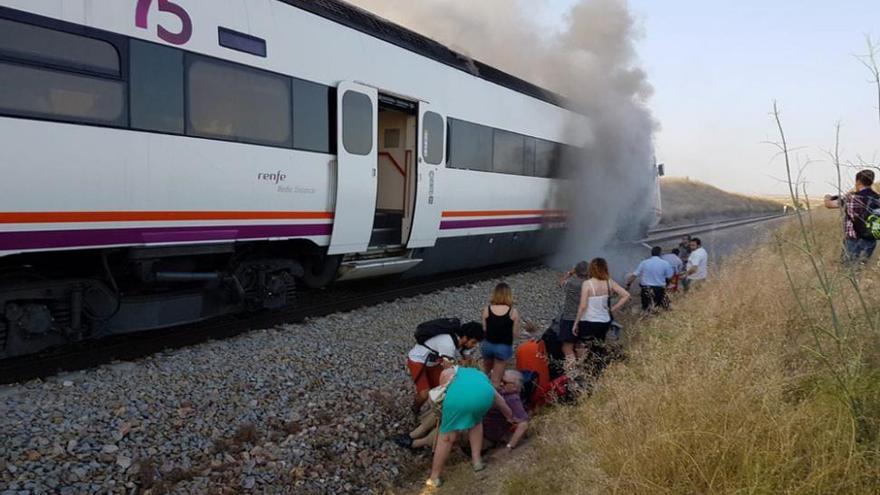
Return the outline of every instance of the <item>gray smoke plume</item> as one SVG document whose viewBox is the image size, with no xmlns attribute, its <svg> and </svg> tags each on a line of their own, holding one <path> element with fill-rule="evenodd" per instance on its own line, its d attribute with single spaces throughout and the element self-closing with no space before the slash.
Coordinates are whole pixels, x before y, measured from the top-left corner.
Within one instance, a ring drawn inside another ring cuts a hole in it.
<svg viewBox="0 0 880 495">
<path fill-rule="evenodd" d="M 354 4 L 434 39 L 457 51 L 566 96 L 590 121 L 590 131 L 571 130 L 586 135 L 570 137 L 586 144 L 582 155 L 571 159 L 567 167 L 575 170 L 576 185 L 569 206 L 569 235 L 559 261 L 567 263 L 574 260 L 606 255 L 609 245 L 623 238 L 638 238 L 653 215 L 655 187 L 653 165 L 653 134 L 655 123 L 646 105 L 652 91 L 644 71 L 638 67 L 634 42 L 638 33 L 626 0 L 581 0 L 570 9 L 562 26 L 551 32 L 534 20 L 534 12 L 546 6 L 543 0 L 349 0 Z"/>
</svg>

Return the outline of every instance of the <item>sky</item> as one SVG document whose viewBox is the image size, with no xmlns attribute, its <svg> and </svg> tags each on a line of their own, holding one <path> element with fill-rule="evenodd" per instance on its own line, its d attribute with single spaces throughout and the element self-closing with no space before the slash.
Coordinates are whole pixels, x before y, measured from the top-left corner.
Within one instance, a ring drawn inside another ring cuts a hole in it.
<svg viewBox="0 0 880 495">
<path fill-rule="evenodd" d="M 666 164 L 667 175 L 692 178 L 741 193 L 773 194 L 786 192 L 784 165 L 775 148 L 766 142 L 778 142 L 778 132 L 770 114 L 774 101 L 778 101 L 785 130 L 797 163 L 805 165 L 804 176 L 811 196 L 833 190 L 837 175 L 826 153 L 834 148 L 836 123 L 840 121 L 842 158 L 853 163 L 880 161 L 880 125 L 877 114 L 877 93 L 869 82 L 870 74 L 856 57 L 867 52 L 865 36 L 870 34 L 880 43 L 880 0 L 845 0 L 837 3 L 826 0 L 741 0 L 737 2 L 682 0 L 629 0 L 630 7 L 640 27 L 639 58 L 655 91 L 649 104 L 660 127 L 656 135 L 657 160 Z M 539 15 L 548 30 L 565 22 L 565 12 L 576 0 L 546 0 Z"/>
</svg>

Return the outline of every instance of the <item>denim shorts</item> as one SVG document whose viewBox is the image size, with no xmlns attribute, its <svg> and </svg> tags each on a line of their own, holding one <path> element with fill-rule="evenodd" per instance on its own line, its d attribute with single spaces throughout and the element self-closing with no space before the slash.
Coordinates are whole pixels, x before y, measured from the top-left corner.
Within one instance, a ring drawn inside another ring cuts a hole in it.
<svg viewBox="0 0 880 495">
<path fill-rule="evenodd" d="M 481 350 L 483 359 L 491 359 L 505 361 L 509 360 L 513 355 L 513 349 L 512 345 L 492 343 L 484 340 L 481 345 Z"/>
</svg>

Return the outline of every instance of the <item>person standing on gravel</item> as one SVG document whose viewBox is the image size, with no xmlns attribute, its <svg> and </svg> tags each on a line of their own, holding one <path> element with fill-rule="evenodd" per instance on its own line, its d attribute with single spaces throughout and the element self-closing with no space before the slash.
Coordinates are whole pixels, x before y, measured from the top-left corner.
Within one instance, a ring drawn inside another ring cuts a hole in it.
<svg viewBox="0 0 880 495">
<path fill-rule="evenodd" d="M 513 340 L 514 332 L 518 332 L 520 324 L 520 316 L 514 305 L 511 287 L 505 283 L 499 283 L 493 291 L 490 303 L 482 312 L 482 318 L 485 337 L 481 346 L 484 370 L 495 387 L 499 386 L 508 362 L 513 355 Z"/>
<path fill-rule="evenodd" d="M 474 471 L 482 471 L 486 467 L 482 460 L 483 425 L 482 420 L 494 403 L 509 422 L 515 424 L 519 422 L 503 398 L 496 390 L 486 375 L 477 369 L 454 366 L 445 369 L 441 375 L 441 387 L 445 386 L 445 392 L 441 400 L 441 420 L 437 445 L 434 454 L 430 476 L 425 485 L 438 488 L 442 483 L 440 476 L 450 453 L 458 439 L 459 433 L 467 432 L 471 450 L 471 458 Z"/>
<path fill-rule="evenodd" d="M 582 287 L 589 274 L 589 264 L 585 261 L 581 261 L 560 280 L 560 285 L 563 290 L 563 308 L 559 326 L 559 337 L 562 342 L 562 348 L 566 361 L 572 362 L 582 357 L 583 347 L 579 345 L 580 339 L 573 330 L 575 325 L 581 294 Z"/>
<path fill-rule="evenodd" d="M 440 384 L 440 376 L 443 370 L 440 365 L 442 358 L 455 359 L 460 358 L 460 351 L 475 348 L 483 338 L 483 329 L 479 322 L 469 322 L 459 327 L 454 334 L 443 334 L 430 338 L 423 344 L 416 344 L 408 353 L 407 366 L 417 391 L 411 409 L 416 416 L 428 398 L 428 391 Z"/>
<path fill-rule="evenodd" d="M 691 241 L 691 251 L 687 265 L 687 270 L 685 274 L 684 287 L 686 291 L 690 290 L 698 286 L 704 282 L 708 275 L 708 253 L 702 246 L 701 239 L 695 237 Z"/>
<path fill-rule="evenodd" d="M 856 176 L 856 191 L 842 197 L 838 196 L 825 195 L 824 203 L 827 208 L 845 208 L 845 260 L 850 261 L 858 261 L 870 259 L 876 247 L 877 241 L 867 225 L 866 220 L 870 216 L 871 211 L 880 207 L 880 196 L 872 188 L 875 178 L 874 172 L 866 169 L 859 172 Z"/>
</svg>

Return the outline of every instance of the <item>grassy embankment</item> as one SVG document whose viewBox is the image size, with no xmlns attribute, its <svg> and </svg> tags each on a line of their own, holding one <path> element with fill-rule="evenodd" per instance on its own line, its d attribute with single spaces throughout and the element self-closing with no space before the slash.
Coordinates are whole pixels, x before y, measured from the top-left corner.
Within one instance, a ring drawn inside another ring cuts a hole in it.
<svg viewBox="0 0 880 495">
<path fill-rule="evenodd" d="M 876 260 L 856 276 L 839 265 L 840 218 L 825 211 L 812 220 L 808 218 L 806 236 L 789 223 L 779 234 L 782 244 L 773 243 L 726 262 L 703 289 L 676 301 L 674 311 L 631 326 L 626 361 L 612 365 L 601 379 L 597 393 L 573 407 L 559 407 L 542 418 L 536 438 L 536 452 L 503 483 L 503 491 L 514 494 L 561 493 L 675 494 L 690 493 L 746 493 L 777 494 L 878 493 L 880 482 L 880 304 L 880 269 Z"/>
<path fill-rule="evenodd" d="M 680 178 L 669 177 L 661 179 L 661 195 L 663 207 L 662 224 L 667 225 L 673 225 L 691 223 L 707 220 L 754 216 L 782 212 L 782 203 L 773 200 L 747 196 L 731 193 L 701 182 Z"/>
</svg>

